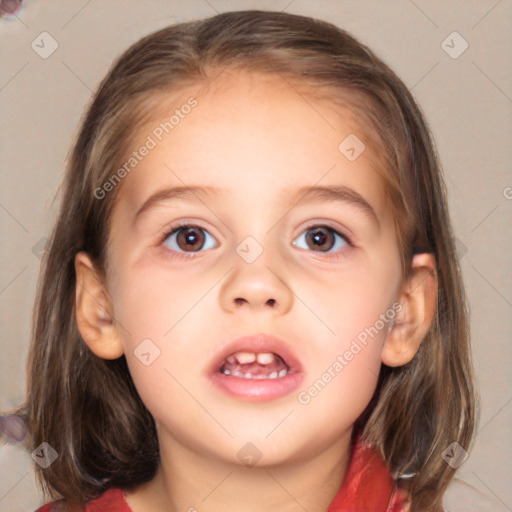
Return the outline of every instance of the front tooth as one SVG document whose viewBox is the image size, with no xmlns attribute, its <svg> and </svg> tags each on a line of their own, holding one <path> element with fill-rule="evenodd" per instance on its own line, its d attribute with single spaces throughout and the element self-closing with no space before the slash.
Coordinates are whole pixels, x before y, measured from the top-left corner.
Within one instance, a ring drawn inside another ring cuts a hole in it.
<svg viewBox="0 0 512 512">
<path fill-rule="evenodd" d="M 272 353 L 258 353 L 256 357 L 258 363 L 262 365 L 271 364 L 274 360 L 274 354 Z"/>
<path fill-rule="evenodd" d="M 248 364 L 253 363 L 256 359 L 256 355 L 255 353 L 243 352 L 238 352 L 234 354 L 234 356 L 239 364 Z"/>
</svg>

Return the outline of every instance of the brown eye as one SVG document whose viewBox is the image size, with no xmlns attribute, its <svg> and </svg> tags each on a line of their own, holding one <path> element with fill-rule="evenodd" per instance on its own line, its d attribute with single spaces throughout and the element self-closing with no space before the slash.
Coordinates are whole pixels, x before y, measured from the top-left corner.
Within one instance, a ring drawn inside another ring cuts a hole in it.
<svg viewBox="0 0 512 512">
<path fill-rule="evenodd" d="M 200 229 L 192 227 L 185 228 L 180 228 L 177 234 L 176 241 L 178 245 L 182 250 L 187 251 L 192 251 L 199 250 L 203 246 L 204 242 L 204 235 Z"/>
<path fill-rule="evenodd" d="M 328 226 L 314 226 L 304 231 L 292 244 L 303 249 L 307 249 L 319 252 L 332 253 L 351 244 L 347 238 Z"/>
<path fill-rule="evenodd" d="M 164 245 L 165 245 L 174 251 L 180 253 L 186 252 L 190 253 L 215 247 L 215 238 L 204 229 L 194 226 L 184 225 L 175 228 L 167 235 L 164 241 Z"/>
<path fill-rule="evenodd" d="M 327 251 L 331 249 L 334 244 L 335 239 L 332 232 L 333 231 L 326 227 L 316 227 L 312 229 L 307 231 L 306 238 L 306 243 L 314 250 Z"/>
</svg>

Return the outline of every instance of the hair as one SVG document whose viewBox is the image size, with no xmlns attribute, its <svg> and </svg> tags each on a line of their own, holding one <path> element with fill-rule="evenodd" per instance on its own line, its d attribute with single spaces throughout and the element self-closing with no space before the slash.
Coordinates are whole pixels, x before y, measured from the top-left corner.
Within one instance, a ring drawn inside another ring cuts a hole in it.
<svg viewBox="0 0 512 512">
<path fill-rule="evenodd" d="M 357 114 L 367 141 L 382 150 L 382 178 L 393 211 L 404 276 L 409 274 L 414 253 L 429 252 L 435 256 L 438 291 L 437 314 L 415 357 L 402 367 L 382 367 L 375 394 L 355 426 L 363 440 L 377 449 L 400 485 L 409 489 L 412 511 L 440 509 L 444 493 L 455 471 L 440 455 L 454 441 L 469 451 L 475 427 L 478 403 L 470 354 L 468 310 L 451 226 L 439 160 L 427 122 L 406 85 L 370 49 L 343 30 L 325 21 L 279 12 L 251 10 L 224 13 L 205 19 L 176 24 L 142 38 L 119 57 L 99 86 L 85 114 L 69 159 L 63 183 L 60 211 L 43 258 L 34 309 L 26 401 L 17 411 L 26 415 L 30 428 L 30 450 L 46 441 L 60 454 L 46 470 L 34 465 L 40 484 L 49 498 L 65 497 L 70 506 L 79 506 L 111 487 L 131 488 L 153 478 L 159 463 L 159 449 L 154 420 L 141 400 L 132 381 L 125 358 L 104 361 L 89 350 L 78 332 L 75 316 L 75 254 L 80 251 L 88 252 L 102 276 L 108 272 L 109 220 L 120 186 L 99 201 L 93 190 L 113 176 L 126 157 L 133 135 L 149 119 L 145 106 L 157 94 L 162 97 L 191 86 L 208 84 L 224 70 L 277 75 L 309 87 L 313 96 L 321 94 L 346 105 Z"/>
</svg>

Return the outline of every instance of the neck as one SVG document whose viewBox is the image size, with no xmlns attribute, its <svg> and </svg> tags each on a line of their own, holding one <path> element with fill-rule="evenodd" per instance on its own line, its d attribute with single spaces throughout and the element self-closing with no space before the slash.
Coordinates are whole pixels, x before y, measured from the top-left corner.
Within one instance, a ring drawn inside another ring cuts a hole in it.
<svg viewBox="0 0 512 512">
<path fill-rule="evenodd" d="M 282 512 L 325 512 L 340 488 L 347 470 L 351 455 L 349 431 L 345 436 L 322 452 L 300 460 L 264 467 L 250 467 L 214 459 L 186 448 L 170 439 L 160 439 L 161 463 L 155 477 L 149 482 L 140 486 L 134 491 L 127 494 L 127 500 L 133 512 L 195 512 L 199 511 L 220 512 L 235 510 L 246 512 L 259 512 L 273 509 Z"/>
</svg>

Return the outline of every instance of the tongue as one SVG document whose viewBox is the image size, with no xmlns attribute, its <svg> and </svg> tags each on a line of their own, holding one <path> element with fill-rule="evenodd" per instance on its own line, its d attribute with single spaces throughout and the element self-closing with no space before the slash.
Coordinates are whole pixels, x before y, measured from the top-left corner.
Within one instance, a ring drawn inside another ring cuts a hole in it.
<svg viewBox="0 0 512 512">
<path fill-rule="evenodd" d="M 280 356 L 275 355 L 273 362 L 263 365 L 259 364 L 257 361 L 247 364 L 241 364 L 236 361 L 232 362 L 225 361 L 221 369 L 222 370 L 229 370 L 230 374 L 237 373 L 248 374 L 257 377 L 263 377 L 268 376 L 274 372 L 279 372 L 284 369 L 287 370 L 289 369 Z"/>
</svg>

